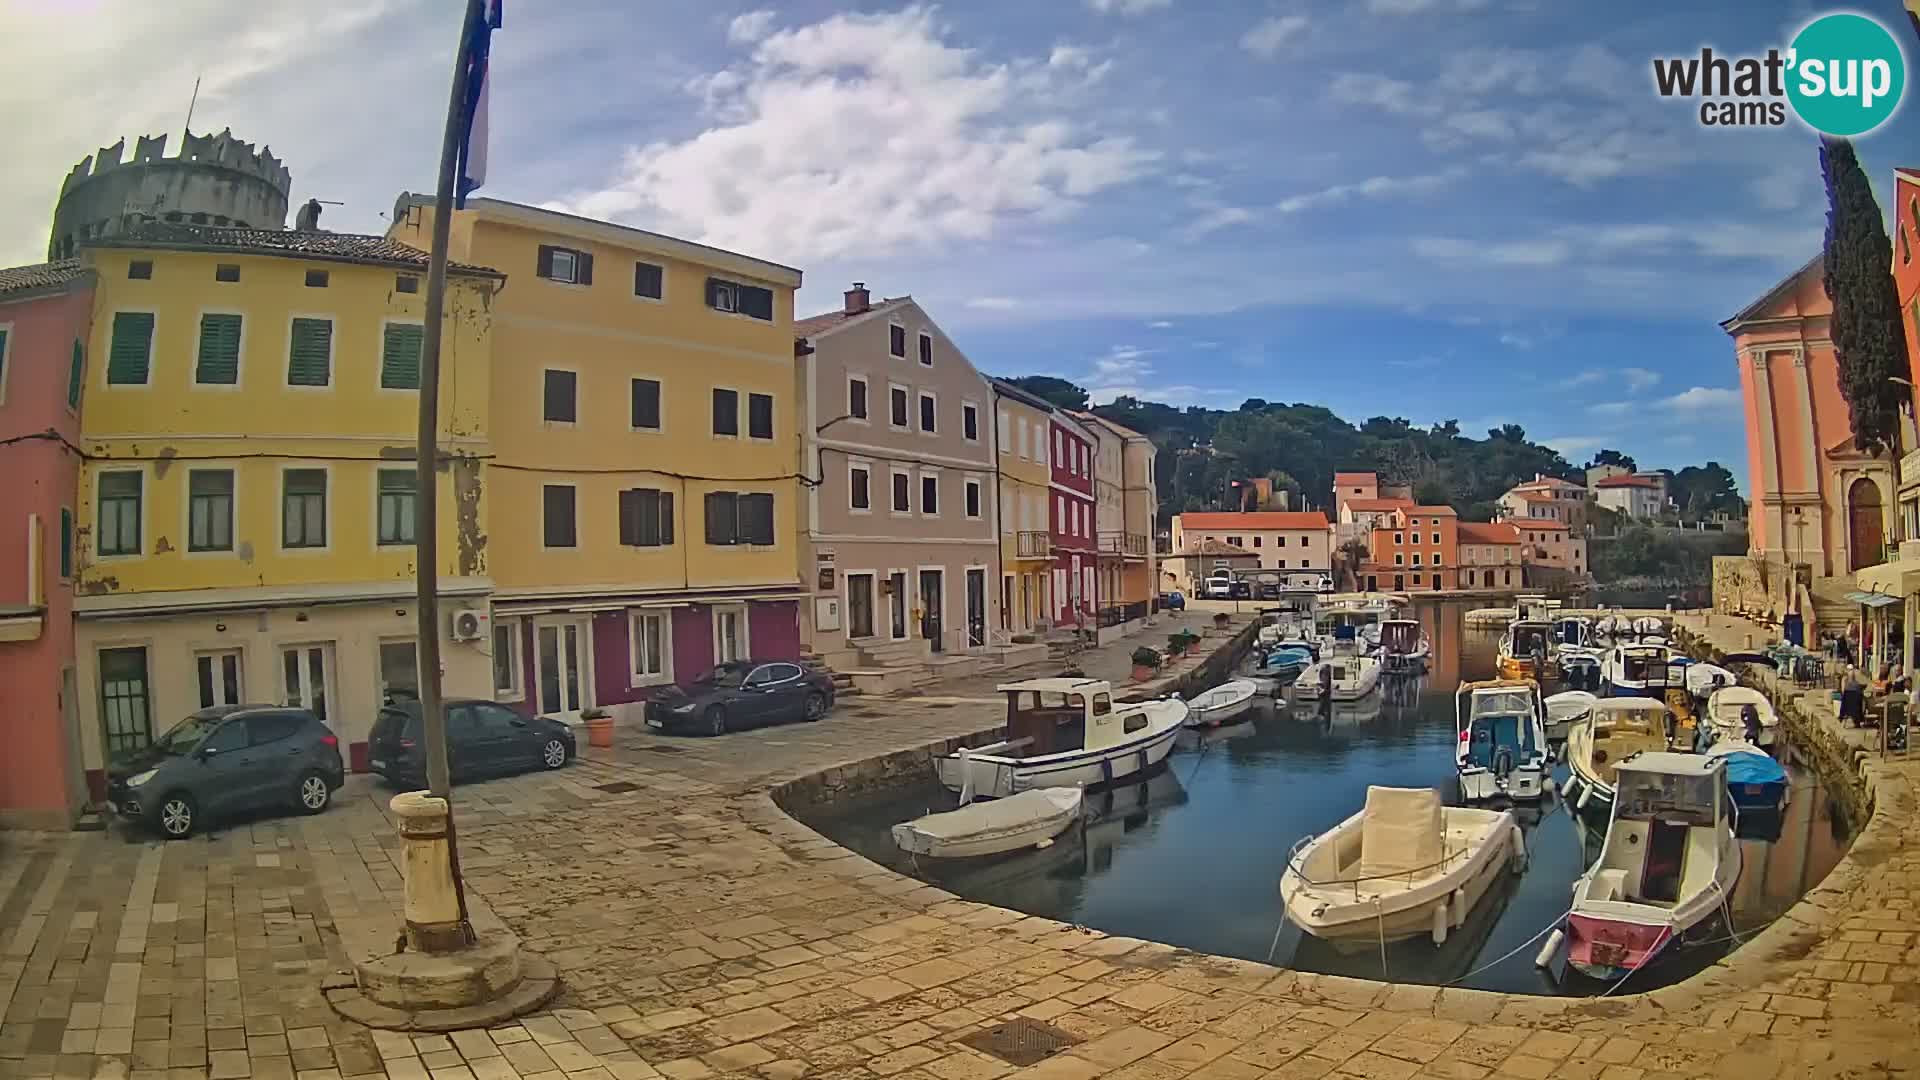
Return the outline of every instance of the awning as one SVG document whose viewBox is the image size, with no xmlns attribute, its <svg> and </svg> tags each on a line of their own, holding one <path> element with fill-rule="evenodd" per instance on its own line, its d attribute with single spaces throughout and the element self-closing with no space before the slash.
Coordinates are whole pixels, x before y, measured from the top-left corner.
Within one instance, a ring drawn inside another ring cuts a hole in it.
<svg viewBox="0 0 1920 1080">
<path fill-rule="evenodd" d="M 1844 595 L 1846 600 L 1873 608 L 1879 608 L 1902 602 L 1901 597 L 1884 593 L 1873 593 L 1851 592 Z"/>
<path fill-rule="evenodd" d="M 1861 590 L 1871 594 L 1901 596 L 1920 594 L 1920 561 L 1908 559 L 1891 561 L 1859 569 L 1855 575 L 1855 584 Z"/>
</svg>

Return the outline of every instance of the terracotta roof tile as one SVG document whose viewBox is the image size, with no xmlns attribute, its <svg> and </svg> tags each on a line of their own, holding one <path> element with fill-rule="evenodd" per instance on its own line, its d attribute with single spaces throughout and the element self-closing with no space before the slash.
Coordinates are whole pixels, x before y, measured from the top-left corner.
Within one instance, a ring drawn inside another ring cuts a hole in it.
<svg viewBox="0 0 1920 1080">
<path fill-rule="evenodd" d="M 375 265 L 426 271 L 429 253 L 381 236 L 313 231 L 256 229 L 149 222 L 117 234 L 89 241 L 87 246 L 117 248 L 217 251 Z M 449 262 L 450 273 L 504 277 L 499 271 L 481 266 Z"/>
<path fill-rule="evenodd" d="M 1183 529 L 1204 528 L 1209 529 L 1282 530 L 1325 530 L 1328 526 L 1326 515 L 1317 512 L 1190 512 L 1179 515 Z"/>
<path fill-rule="evenodd" d="M 1509 523 L 1493 523 L 1461 522 L 1458 526 L 1458 543 L 1463 544 L 1490 545 L 1517 545 L 1521 542 L 1518 528 Z"/>
<path fill-rule="evenodd" d="M 911 297 L 901 297 L 881 300 L 864 311 L 849 316 L 843 309 L 795 320 L 794 333 L 797 338 L 810 337 L 851 320 L 886 311 L 907 303 Z"/>
<path fill-rule="evenodd" d="M 1344 502 L 1344 507 L 1357 511 L 1370 512 L 1405 509 L 1410 511 L 1414 505 L 1410 499 L 1386 498 L 1374 499 L 1349 499 Z"/>
<path fill-rule="evenodd" d="M 1256 557 L 1251 552 L 1223 541 L 1208 539 L 1196 544 L 1192 544 L 1177 554 L 1185 556 L 1224 557 Z"/>
<path fill-rule="evenodd" d="M 61 285 L 84 273 L 78 261 L 70 259 L 54 262 L 0 269 L 0 294 Z"/>
<path fill-rule="evenodd" d="M 1657 489 L 1659 485 L 1656 481 L 1635 475 L 1628 474 L 1608 477 L 1598 481 L 1595 486 L 1601 488 L 1643 487 Z"/>
</svg>

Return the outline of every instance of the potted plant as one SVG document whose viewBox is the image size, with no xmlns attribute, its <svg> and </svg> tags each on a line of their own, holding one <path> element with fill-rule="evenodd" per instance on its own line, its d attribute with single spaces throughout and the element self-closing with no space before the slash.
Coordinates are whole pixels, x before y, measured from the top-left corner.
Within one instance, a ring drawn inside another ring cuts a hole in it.
<svg viewBox="0 0 1920 1080">
<path fill-rule="evenodd" d="M 1215 612 L 1213 615 L 1213 623 L 1216 630 L 1224 631 L 1228 629 L 1230 621 L 1230 615 L 1226 612 Z"/>
<path fill-rule="evenodd" d="M 1186 631 L 1186 651 L 1188 656 L 1198 656 L 1200 653 L 1200 648 L 1202 640 L 1201 636 L 1191 631 Z"/>
<path fill-rule="evenodd" d="M 581 712 L 581 718 L 587 730 L 589 746 L 597 748 L 612 748 L 614 744 L 613 737 L 613 719 L 605 708 L 594 707 Z"/>
<path fill-rule="evenodd" d="M 1131 679 L 1136 682 L 1144 682 L 1151 678 L 1162 662 L 1161 654 L 1150 647 L 1142 646 L 1132 652 L 1132 665 Z"/>
<path fill-rule="evenodd" d="M 1168 634 L 1166 656 L 1169 659 L 1185 655 L 1187 648 L 1188 630 L 1180 629 Z"/>
</svg>

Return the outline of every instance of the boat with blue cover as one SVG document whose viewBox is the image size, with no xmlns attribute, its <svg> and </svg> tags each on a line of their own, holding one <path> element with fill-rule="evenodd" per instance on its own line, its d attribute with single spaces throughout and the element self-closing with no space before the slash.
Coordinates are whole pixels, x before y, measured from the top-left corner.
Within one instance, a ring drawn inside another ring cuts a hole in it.
<svg viewBox="0 0 1920 1080">
<path fill-rule="evenodd" d="M 1516 800 L 1537 800 L 1543 796 L 1551 760 L 1544 725 L 1545 709 L 1537 683 L 1529 680 L 1506 679 L 1464 683 L 1456 693 L 1457 739 L 1456 763 L 1462 800 L 1481 801 L 1501 797 Z"/>
<path fill-rule="evenodd" d="M 1784 809 L 1789 798 L 1790 782 L 1786 770 L 1772 756 L 1743 739 L 1719 738 L 1706 751 L 1707 757 L 1725 758 L 1725 781 L 1734 805 L 1743 813 L 1757 812 L 1778 813 Z"/>
</svg>

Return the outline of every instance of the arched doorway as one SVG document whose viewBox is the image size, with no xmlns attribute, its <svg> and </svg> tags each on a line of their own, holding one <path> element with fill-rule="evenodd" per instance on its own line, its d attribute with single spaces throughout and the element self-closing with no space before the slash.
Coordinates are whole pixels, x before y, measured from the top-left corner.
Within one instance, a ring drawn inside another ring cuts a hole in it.
<svg viewBox="0 0 1920 1080">
<path fill-rule="evenodd" d="M 1878 485 L 1870 479 L 1862 477 L 1853 481 L 1848 490 L 1848 514 L 1850 569 L 1855 570 L 1884 561 L 1884 517 Z"/>
</svg>

